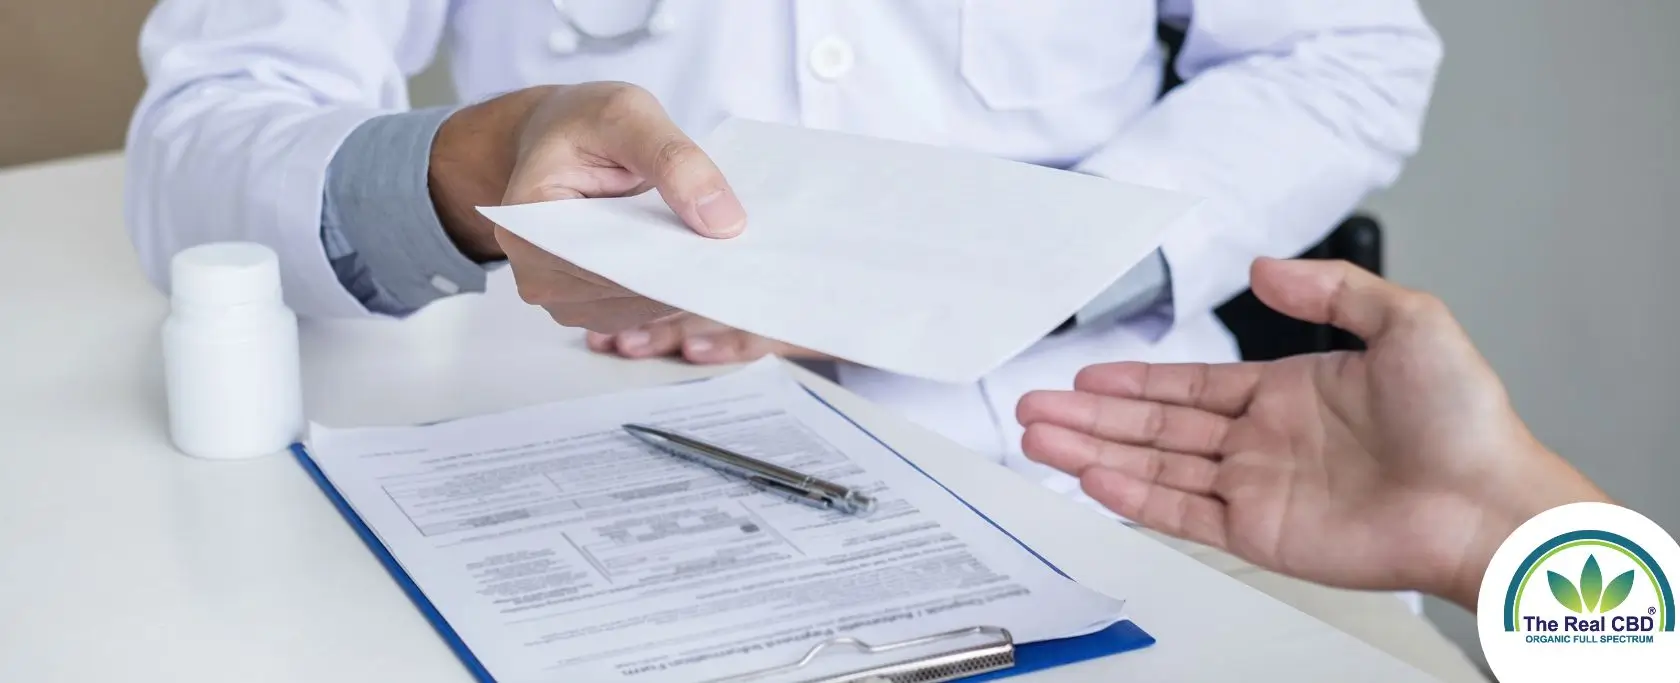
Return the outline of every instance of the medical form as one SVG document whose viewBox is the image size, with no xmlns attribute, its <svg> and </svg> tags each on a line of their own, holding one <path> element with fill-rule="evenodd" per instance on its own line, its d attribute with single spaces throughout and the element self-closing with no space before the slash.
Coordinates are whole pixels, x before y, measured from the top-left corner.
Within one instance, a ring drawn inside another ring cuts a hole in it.
<svg viewBox="0 0 1680 683">
<path fill-rule="evenodd" d="M 310 430 L 309 447 L 315 462 L 497 681 L 701 681 L 771 668 L 796 660 L 816 644 L 842 635 L 886 643 L 976 625 L 1004 626 L 1022 643 L 1093 633 L 1121 619 L 1123 602 L 1081 587 L 1063 576 L 913 465 L 804 390 L 778 360 L 768 359 L 715 379 L 580 399 L 424 426 Z M 806 507 L 641 444 L 619 427 L 629 421 L 671 428 L 804 472 L 867 490 L 880 501 L 873 514 L 857 516 Z M 849 663 L 838 660 L 821 664 L 842 671 Z"/>
</svg>

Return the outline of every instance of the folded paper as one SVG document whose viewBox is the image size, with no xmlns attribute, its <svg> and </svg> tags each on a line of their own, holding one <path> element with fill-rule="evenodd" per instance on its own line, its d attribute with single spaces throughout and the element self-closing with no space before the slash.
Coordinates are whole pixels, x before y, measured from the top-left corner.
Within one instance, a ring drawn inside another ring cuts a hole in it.
<svg viewBox="0 0 1680 683">
<path fill-rule="evenodd" d="M 578 199 L 479 209 L 488 218 L 544 250 L 656 301 L 747 331 L 887 371 L 945 382 L 974 382 L 1042 338 L 1156 249 L 1168 228 L 1194 205 L 1195 199 L 1178 193 L 953 149 L 731 118 L 700 142 L 725 175 L 749 214 L 745 233 L 730 239 L 705 238 L 688 229 L 655 192 L 621 198 Z"/>
</svg>

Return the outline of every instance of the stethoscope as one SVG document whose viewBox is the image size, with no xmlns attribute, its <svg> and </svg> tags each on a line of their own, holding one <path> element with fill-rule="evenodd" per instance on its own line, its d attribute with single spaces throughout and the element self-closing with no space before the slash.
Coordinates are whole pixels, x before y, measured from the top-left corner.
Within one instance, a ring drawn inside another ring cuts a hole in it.
<svg viewBox="0 0 1680 683">
<path fill-rule="evenodd" d="M 565 53 L 582 52 L 607 52 L 620 51 L 669 32 L 674 28 L 674 17 L 664 9 L 665 0 L 649 0 L 647 11 L 635 28 L 612 34 L 597 34 L 581 26 L 566 7 L 566 0 L 549 0 L 566 27 L 550 35 L 549 46 L 557 52 Z"/>
</svg>

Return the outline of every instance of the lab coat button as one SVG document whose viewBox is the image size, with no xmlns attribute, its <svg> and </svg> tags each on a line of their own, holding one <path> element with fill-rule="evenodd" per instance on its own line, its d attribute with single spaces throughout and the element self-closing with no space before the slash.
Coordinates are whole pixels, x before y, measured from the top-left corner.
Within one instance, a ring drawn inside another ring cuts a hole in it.
<svg viewBox="0 0 1680 683">
<path fill-rule="evenodd" d="M 579 39 L 575 32 L 567 28 L 563 28 L 550 33 L 547 41 L 549 49 L 558 54 L 571 54 L 577 51 L 579 44 Z"/>
<path fill-rule="evenodd" d="M 437 290 L 446 295 L 453 295 L 458 294 L 461 290 L 460 286 L 453 281 L 441 275 L 434 275 L 430 280 L 430 284 Z"/>
<path fill-rule="evenodd" d="M 669 34 L 675 29 L 676 23 L 675 17 L 667 10 L 661 9 L 653 14 L 649 19 L 647 25 L 648 33 L 653 36 L 660 36 Z"/>
<path fill-rule="evenodd" d="M 812 49 L 809 56 L 809 66 L 815 76 L 826 81 L 835 81 L 845 76 L 852 68 L 855 58 L 854 50 L 847 42 L 839 38 L 831 36 L 818 41 Z"/>
</svg>

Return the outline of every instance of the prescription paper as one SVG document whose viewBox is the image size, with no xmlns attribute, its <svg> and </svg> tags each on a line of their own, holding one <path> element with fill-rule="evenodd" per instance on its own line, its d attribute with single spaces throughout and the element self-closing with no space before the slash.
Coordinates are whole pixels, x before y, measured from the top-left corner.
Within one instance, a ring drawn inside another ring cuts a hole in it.
<svg viewBox="0 0 1680 683">
<path fill-rule="evenodd" d="M 939 381 L 973 382 L 1001 365 L 1062 323 L 1157 247 L 1167 229 L 1196 203 L 1190 196 L 958 150 L 732 118 L 699 142 L 727 176 L 749 215 L 747 230 L 738 237 L 719 241 L 689 231 L 654 191 L 629 198 L 579 199 L 480 209 L 487 217 L 542 249 L 649 298 L 734 327 L 881 370 Z"/>
<path fill-rule="evenodd" d="M 1121 619 L 1124 603 L 1069 581 L 911 464 L 802 389 L 779 360 L 765 359 L 733 373 L 706 381 L 623 392 L 424 426 L 311 430 L 309 448 L 321 471 L 407 572 L 495 680 L 506 683 L 559 681 L 693 683 L 783 667 L 827 639 L 849 636 L 880 645 L 980 625 L 1006 627 L 1020 643 L 1088 634 Z M 652 450 L 621 430 L 632 421 L 678 430 L 761 459 L 865 490 L 879 501 L 874 514 L 859 517 L 805 507 L 693 463 Z M 823 657 L 802 671 L 755 681 L 774 683 L 892 663 L 842 654 Z"/>
</svg>

